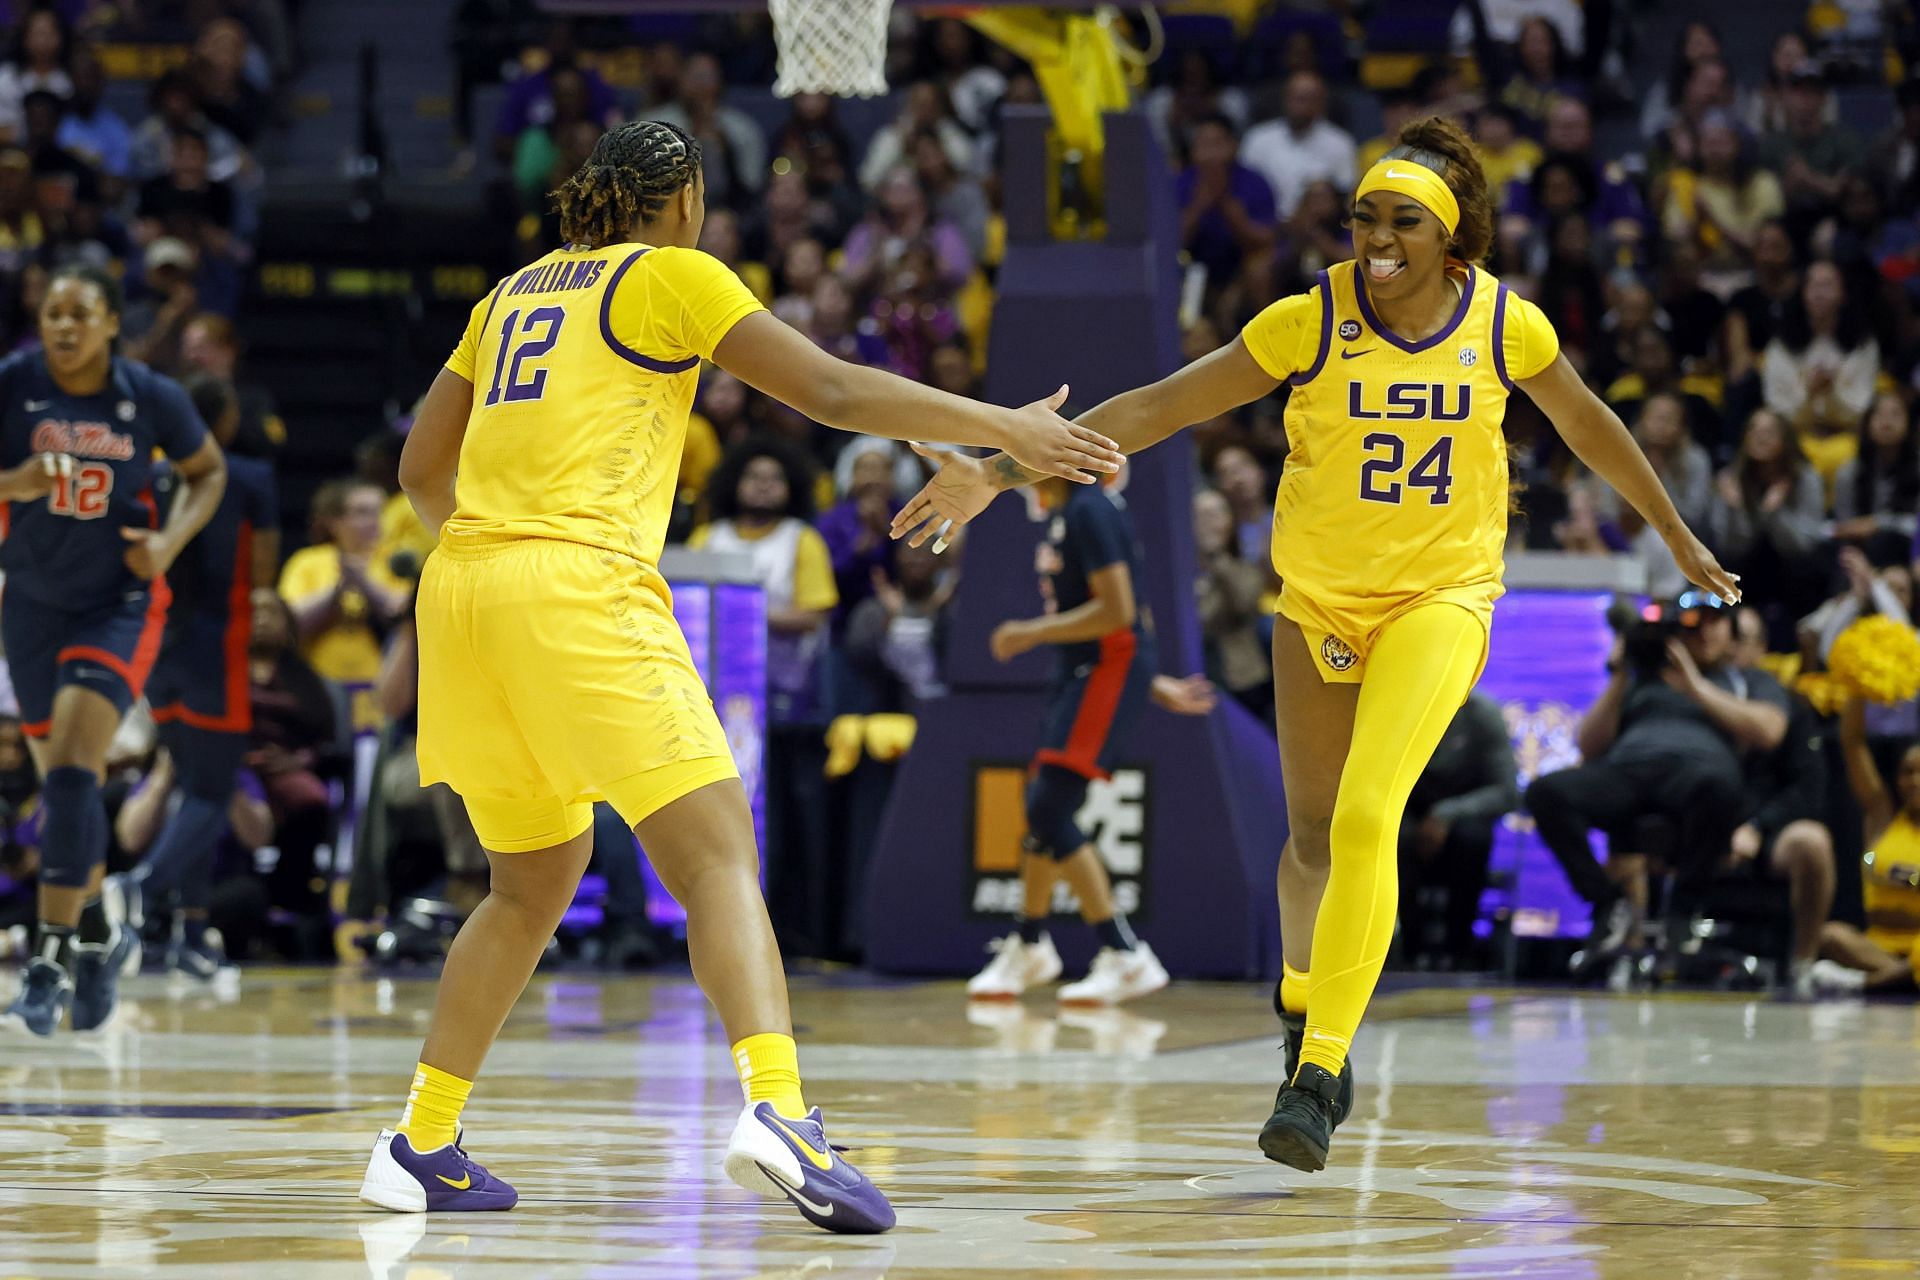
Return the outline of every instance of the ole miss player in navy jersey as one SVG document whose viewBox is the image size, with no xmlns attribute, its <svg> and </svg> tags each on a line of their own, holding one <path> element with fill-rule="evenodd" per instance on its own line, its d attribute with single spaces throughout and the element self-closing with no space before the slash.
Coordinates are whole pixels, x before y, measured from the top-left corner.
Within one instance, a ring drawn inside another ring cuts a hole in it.
<svg viewBox="0 0 1920 1280">
<path fill-rule="evenodd" d="M 1048 539 L 1038 549 L 1042 593 L 1050 608 L 1040 617 L 1003 623 L 990 638 L 993 656 L 1002 662 L 1039 645 L 1056 645 L 1057 660 L 1041 748 L 1034 758 L 1025 799 L 1028 833 L 1023 842 L 1023 906 L 1015 933 L 996 944 L 997 956 L 968 986 L 970 998 L 1007 999 L 1059 976 L 1062 964 L 1045 929 L 1056 876 L 1065 877 L 1102 945 L 1088 977 L 1061 989 L 1062 1003 L 1112 1005 L 1166 986 L 1168 975 L 1149 947 L 1134 937 L 1112 901 L 1110 881 L 1095 847 L 1074 821 L 1093 779 L 1105 777 L 1122 739 L 1149 699 L 1178 714 L 1205 714 L 1214 704 L 1213 688 L 1202 676 L 1179 680 L 1155 675 L 1156 651 L 1149 618 L 1135 603 L 1142 553 L 1123 499 L 1115 488 L 1046 481 L 1037 490 L 1050 515 Z"/>
<path fill-rule="evenodd" d="M 182 797 L 179 807 L 125 887 L 128 904 L 138 917 L 170 890 L 178 894 L 179 909 L 167 964 L 196 978 L 212 979 L 222 958 L 207 938 L 205 926 L 212 859 L 227 824 L 227 814 L 251 726 L 248 654 L 252 631 L 252 594 L 260 589 L 272 593 L 279 557 L 277 486 L 271 466 L 263 460 L 227 454 L 227 484 L 214 515 L 177 560 L 167 578 L 173 595 L 159 657 L 146 690 L 162 746 L 167 749 Z M 238 400 L 231 383 L 199 374 L 186 382 L 194 406 L 223 450 L 230 447 L 241 421 Z M 163 509 L 169 512 L 181 493 L 179 472 L 169 463 L 155 474 Z"/>
<path fill-rule="evenodd" d="M 139 696 L 158 651 L 169 597 L 164 573 L 218 506 L 225 483 L 224 458 L 179 384 L 112 353 L 122 310 L 116 282 L 93 267 L 70 267 L 54 275 L 38 318 L 43 348 L 0 361 L 0 496 L 6 521 L 0 559 L 6 575 L 0 630 L 42 791 L 45 820 L 39 893 L 40 942 L 8 1015 L 39 1035 L 50 1035 L 71 1006 L 75 1030 L 98 1028 L 112 1013 L 119 968 L 135 941 L 100 899 L 108 829 L 99 789 L 107 748 L 125 710 Z M 162 526 L 151 489 L 155 449 L 173 459 L 185 487 Z"/>
</svg>

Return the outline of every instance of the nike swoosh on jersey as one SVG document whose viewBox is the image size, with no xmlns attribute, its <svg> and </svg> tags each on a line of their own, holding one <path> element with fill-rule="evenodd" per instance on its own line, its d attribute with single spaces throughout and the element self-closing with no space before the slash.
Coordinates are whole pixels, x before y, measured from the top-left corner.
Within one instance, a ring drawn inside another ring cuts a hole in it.
<svg viewBox="0 0 1920 1280">
<path fill-rule="evenodd" d="M 769 1122 L 785 1133 L 815 1167 L 824 1171 L 832 1168 L 832 1158 L 830 1153 L 824 1156 L 818 1152 L 803 1138 L 793 1130 L 779 1117 L 769 1109 Z"/>
<path fill-rule="evenodd" d="M 471 1171 L 463 1173 L 462 1179 L 457 1182 L 443 1175 L 435 1174 L 435 1177 L 449 1187 L 456 1190 L 465 1190 L 471 1188 Z"/>
<path fill-rule="evenodd" d="M 1358 351 L 1353 351 L 1343 348 L 1341 352 L 1341 359 L 1348 360 L 1370 353 L 1375 348 L 1369 348 Z"/>
</svg>

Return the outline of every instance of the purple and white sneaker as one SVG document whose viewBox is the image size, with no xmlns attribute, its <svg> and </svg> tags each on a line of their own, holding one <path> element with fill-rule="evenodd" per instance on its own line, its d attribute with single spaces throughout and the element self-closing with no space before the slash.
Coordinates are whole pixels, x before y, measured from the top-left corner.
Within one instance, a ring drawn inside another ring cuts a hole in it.
<svg viewBox="0 0 1920 1280">
<path fill-rule="evenodd" d="M 846 1161 L 826 1139 L 821 1111 L 814 1107 L 803 1120 L 781 1116 L 770 1102 L 747 1105 L 731 1136 L 725 1160 L 725 1173 L 738 1186 L 757 1193 L 785 1195 L 809 1222 L 830 1232 L 860 1234 L 882 1233 L 895 1226 L 894 1208 L 866 1176 Z"/>
<path fill-rule="evenodd" d="M 358 1197 L 363 1201 L 395 1212 L 410 1213 L 449 1211 L 493 1211 L 511 1209 L 518 1199 L 516 1189 L 495 1177 L 468 1156 L 457 1140 L 427 1153 L 414 1152 L 407 1135 L 384 1129 L 376 1142 Z"/>
</svg>

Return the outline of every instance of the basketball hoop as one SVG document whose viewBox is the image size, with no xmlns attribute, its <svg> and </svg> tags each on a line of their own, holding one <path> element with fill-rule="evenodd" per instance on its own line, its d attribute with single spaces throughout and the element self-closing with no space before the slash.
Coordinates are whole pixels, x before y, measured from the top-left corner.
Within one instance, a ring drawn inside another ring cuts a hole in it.
<svg viewBox="0 0 1920 1280">
<path fill-rule="evenodd" d="M 886 94 L 885 63 L 891 0 L 770 0 L 778 52 L 775 94 L 785 97 L 814 92 L 838 96 L 872 97 Z"/>
</svg>

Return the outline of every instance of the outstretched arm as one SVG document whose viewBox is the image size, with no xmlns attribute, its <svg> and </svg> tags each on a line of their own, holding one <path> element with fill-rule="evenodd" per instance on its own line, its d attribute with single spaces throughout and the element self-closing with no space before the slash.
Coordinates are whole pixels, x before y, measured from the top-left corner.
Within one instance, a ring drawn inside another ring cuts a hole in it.
<svg viewBox="0 0 1920 1280">
<path fill-rule="evenodd" d="M 1238 339 L 1155 383 L 1113 396 L 1079 417 L 1078 423 L 1115 442 L 1123 454 L 1138 453 L 1192 424 L 1206 421 L 1272 392 L 1280 383 L 1253 358 L 1242 339 Z M 998 492 L 1037 481 L 1043 475 L 1004 452 L 981 460 L 949 452 L 919 451 L 942 468 L 938 475 L 896 515 L 891 528 L 895 539 L 911 534 L 910 545 L 918 546 L 943 528 L 942 522 L 965 523 L 979 513 Z"/>
<path fill-rule="evenodd" d="M 1118 470 L 1121 454 L 1095 429 L 1065 421 L 1054 412 L 1067 394 L 1064 386 L 1052 397 L 1014 410 L 979 402 L 831 356 L 786 323 L 763 311 L 743 317 L 714 348 L 714 362 L 751 386 L 826 425 L 892 439 L 920 439 L 1004 449 L 1040 474 L 1055 475 L 1085 484 Z"/>
<path fill-rule="evenodd" d="M 1583 383 L 1563 354 L 1542 372 L 1519 383 L 1553 424 L 1577 457 L 1610 485 L 1661 535 L 1687 579 L 1731 602 L 1739 599 L 1738 579 L 1720 566 L 1718 561 L 1680 517 L 1659 478 L 1617 414 Z"/>
<path fill-rule="evenodd" d="M 1840 721 L 1840 747 L 1850 787 L 1862 812 L 1864 841 L 1870 846 L 1884 833 L 1895 815 L 1895 805 L 1867 743 L 1865 723 L 1865 700 L 1855 694 L 1843 710 Z"/>
</svg>

